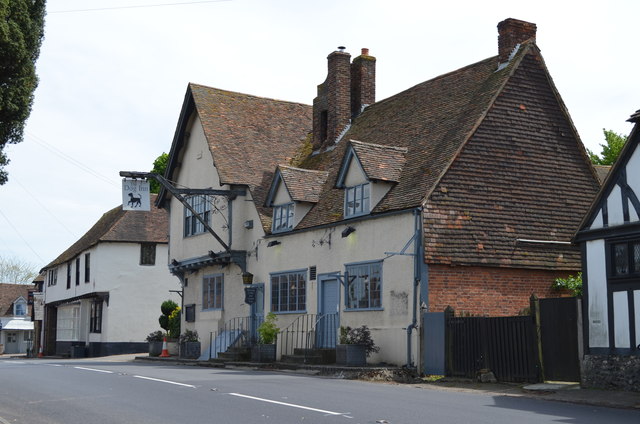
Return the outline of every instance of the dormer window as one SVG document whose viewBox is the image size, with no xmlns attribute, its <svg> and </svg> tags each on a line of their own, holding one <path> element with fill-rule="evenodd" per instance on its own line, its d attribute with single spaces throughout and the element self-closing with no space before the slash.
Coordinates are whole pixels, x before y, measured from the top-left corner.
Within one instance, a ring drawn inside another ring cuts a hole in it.
<svg viewBox="0 0 640 424">
<path fill-rule="evenodd" d="M 370 212 L 370 186 L 369 182 L 345 188 L 345 197 L 344 214 L 345 218 L 367 214 Z"/>
<path fill-rule="evenodd" d="M 26 316 L 27 314 L 27 303 L 25 299 L 21 297 L 19 299 L 14 302 L 14 316 Z"/>
<path fill-rule="evenodd" d="M 292 202 L 286 204 L 274 206 L 273 209 L 273 217 L 272 232 L 280 232 L 290 230 L 293 228 L 294 222 L 294 203 Z"/>
</svg>

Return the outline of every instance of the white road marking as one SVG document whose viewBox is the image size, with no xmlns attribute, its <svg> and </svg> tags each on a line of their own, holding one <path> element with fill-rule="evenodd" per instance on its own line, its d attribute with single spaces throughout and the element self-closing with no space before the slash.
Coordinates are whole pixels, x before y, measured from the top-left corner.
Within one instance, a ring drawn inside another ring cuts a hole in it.
<svg viewBox="0 0 640 424">
<path fill-rule="evenodd" d="M 323 413 L 329 415 L 343 416 L 349 413 L 343 413 L 319 409 L 305 406 L 288 403 L 272 400 L 257 397 L 235 393 L 229 393 L 229 395 L 260 401 L 270 403 L 302 409 L 317 412 Z"/>
<path fill-rule="evenodd" d="M 64 365 L 58 364 L 44 364 L 44 365 L 56 367 L 61 367 Z"/>
<path fill-rule="evenodd" d="M 104 373 L 113 374 L 113 372 L 111 371 L 102 370 L 98 369 L 88 368 L 76 366 L 73 368 L 77 369 L 91 371 Z"/>
<path fill-rule="evenodd" d="M 181 383 L 165 380 L 135 375 L 132 377 L 148 380 L 160 382 L 177 385 L 186 387 L 195 388 L 196 388 L 196 386 L 187 384 Z"/>
</svg>

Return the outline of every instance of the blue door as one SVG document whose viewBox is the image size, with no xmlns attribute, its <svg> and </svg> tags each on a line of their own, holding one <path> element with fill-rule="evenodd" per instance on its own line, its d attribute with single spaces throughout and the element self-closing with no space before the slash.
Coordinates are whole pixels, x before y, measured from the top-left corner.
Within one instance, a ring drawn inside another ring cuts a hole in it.
<svg viewBox="0 0 640 424">
<path fill-rule="evenodd" d="M 257 283 L 250 286 L 257 289 L 256 292 L 256 302 L 250 305 L 250 338 L 251 344 L 256 344 L 258 336 L 257 331 L 258 326 L 264 321 L 264 283 Z"/>
<path fill-rule="evenodd" d="M 316 329 L 316 346 L 319 348 L 335 348 L 337 336 L 339 304 L 339 282 L 334 276 L 320 276 L 319 285 L 320 292 L 318 314 Z"/>
</svg>

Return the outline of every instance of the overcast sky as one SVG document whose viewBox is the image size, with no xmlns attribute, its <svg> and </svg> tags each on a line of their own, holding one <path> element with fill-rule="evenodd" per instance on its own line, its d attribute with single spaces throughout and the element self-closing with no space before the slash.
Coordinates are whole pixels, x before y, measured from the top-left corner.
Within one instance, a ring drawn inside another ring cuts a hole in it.
<svg viewBox="0 0 640 424">
<path fill-rule="evenodd" d="M 7 146 L 9 183 L 0 187 L 0 255 L 29 263 L 39 270 L 81 237 L 105 212 L 121 203 L 119 170 L 149 171 L 158 154 L 169 151 L 188 82 L 271 98 L 311 104 L 318 84 L 326 77 L 326 56 L 342 44 L 355 58 L 365 46 L 377 60 L 377 100 L 381 100 L 421 82 L 497 54 L 497 27 L 499 21 L 510 17 L 537 23 L 537 44 L 586 147 L 599 153 L 603 127 L 627 135 L 632 127 L 625 120 L 640 107 L 639 60 L 637 52 L 637 19 L 640 14 L 640 2 L 634 0 L 584 1 L 517 1 L 339 0 L 308 1 L 302 0 L 48 0 L 45 34 L 37 69 L 40 80 L 22 144 Z"/>
</svg>

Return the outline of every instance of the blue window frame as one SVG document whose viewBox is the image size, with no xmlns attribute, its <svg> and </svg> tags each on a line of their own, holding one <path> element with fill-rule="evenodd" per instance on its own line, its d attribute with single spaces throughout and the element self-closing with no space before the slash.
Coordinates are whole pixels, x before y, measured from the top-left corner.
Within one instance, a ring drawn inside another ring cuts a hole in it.
<svg viewBox="0 0 640 424">
<path fill-rule="evenodd" d="M 275 274 L 271 274 L 271 312 L 304 312 L 306 309 L 306 270 L 295 271 Z"/>
<path fill-rule="evenodd" d="M 214 275 L 206 275 L 203 279 L 203 309 L 223 309 L 224 274 L 216 274 Z"/>
<path fill-rule="evenodd" d="M 280 232 L 289 230 L 293 228 L 294 216 L 294 203 L 289 203 L 282 205 L 274 206 L 273 211 L 273 217 L 272 230 L 275 234 L 275 232 Z"/>
<path fill-rule="evenodd" d="M 345 191 L 344 216 L 347 217 L 363 215 L 370 213 L 370 184 L 367 182 L 362 184 L 346 188 Z"/>
<path fill-rule="evenodd" d="M 346 309 L 380 309 L 382 306 L 381 300 L 382 286 L 382 261 L 346 265 L 346 271 L 349 282 L 346 289 Z"/>
<path fill-rule="evenodd" d="M 210 225 L 211 207 L 209 202 L 207 196 L 197 195 L 196 196 L 186 197 L 186 202 L 196 211 L 197 215 L 201 216 L 205 222 Z M 184 224 L 184 236 L 186 237 L 207 232 L 204 226 L 190 210 L 185 207 L 184 209 L 185 213 Z"/>
</svg>

